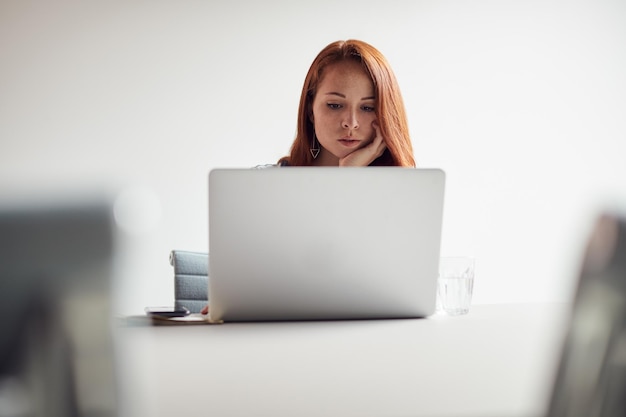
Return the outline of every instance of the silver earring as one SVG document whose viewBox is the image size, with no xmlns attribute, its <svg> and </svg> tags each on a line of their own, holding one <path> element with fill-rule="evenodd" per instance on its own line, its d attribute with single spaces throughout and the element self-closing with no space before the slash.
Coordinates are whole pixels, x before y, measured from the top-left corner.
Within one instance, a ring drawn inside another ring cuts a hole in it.
<svg viewBox="0 0 626 417">
<path fill-rule="evenodd" d="M 315 134 L 314 135 L 311 145 L 310 151 L 314 159 L 316 159 L 320 151 L 320 147 L 319 143 Z"/>
</svg>

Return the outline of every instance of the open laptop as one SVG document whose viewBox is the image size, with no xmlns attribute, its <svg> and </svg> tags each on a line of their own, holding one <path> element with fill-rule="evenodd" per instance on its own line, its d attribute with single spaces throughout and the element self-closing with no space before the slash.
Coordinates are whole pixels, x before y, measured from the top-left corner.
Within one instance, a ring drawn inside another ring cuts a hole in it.
<svg viewBox="0 0 626 417">
<path fill-rule="evenodd" d="M 329 167 L 289 167 L 260 169 L 213 169 L 209 175 L 209 273 L 210 319 L 217 321 L 301 320 L 398 318 L 422 317 L 434 314 L 443 213 L 445 174 L 441 169 L 416 169 L 393 167 L 347 168 Z"/>
</svg>

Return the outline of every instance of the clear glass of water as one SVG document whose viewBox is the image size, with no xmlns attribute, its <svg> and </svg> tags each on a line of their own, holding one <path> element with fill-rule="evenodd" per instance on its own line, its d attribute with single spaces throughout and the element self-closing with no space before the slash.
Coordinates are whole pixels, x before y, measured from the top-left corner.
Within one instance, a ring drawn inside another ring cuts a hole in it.
<svg viewBox="0 0 626 417">
<path fill-rule="evenodd" d="M 437 296 L 439 308 L 449 315 L 454 316 L 462 315 L 468 313 L 470 308 L 473 290 L 475 261 L 473 257 L 442 257 L 440 260 Z"/>
</svg>

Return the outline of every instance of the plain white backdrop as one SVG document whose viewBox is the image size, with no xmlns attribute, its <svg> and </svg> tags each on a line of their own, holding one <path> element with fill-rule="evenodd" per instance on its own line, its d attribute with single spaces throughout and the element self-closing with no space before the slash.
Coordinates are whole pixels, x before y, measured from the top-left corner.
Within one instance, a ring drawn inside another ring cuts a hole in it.
<svg viewBox="0 0 626 417">
<path fill-rule="evenodd" d="M 213 167 L 246 167 L 274 162 L 287 153 L 294 136 L 298 102 L 304 76 L 316 53 L 333 40 L 355 38 L 370 42 L 384 53 L 394 68 L 404 95 L 418 165 L 445 169 L 448 177 L 442 248 L 442 255 L 474 255 L 477 260 L 475 303 L 566 301 L 571 295 L 579 258 L 591 223 L 600 210 L 622 208 L 626 199 L 626 5 L 622 0 L 554 1 L 423 1 L 387 0 L 295 2 L 290 0 L 41 2 L 4 0 L 0 2 L 0 198 L 7 201 L 20 196 L 47 193 L 120 192 L 116 211 L 124 231 L 120 249 L 120 272 L 116 286 L 116 310 L 122 313 L 142 312 L 145 305 L 173 304 L 173 280 L 168 258 L 170 249 L 208 251 L 207 174 Z"/>
</svg>

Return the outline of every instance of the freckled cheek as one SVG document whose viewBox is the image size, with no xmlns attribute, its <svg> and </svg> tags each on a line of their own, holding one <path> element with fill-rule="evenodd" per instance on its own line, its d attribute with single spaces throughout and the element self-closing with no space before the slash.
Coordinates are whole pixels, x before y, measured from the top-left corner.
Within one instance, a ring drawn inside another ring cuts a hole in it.
<svg viewBox="0 0 626 417">
<path fill-rule="evenodd" d="M 373 117 L 368 119 L 365 126 L 367 130 L 367 134 L 365 136 L 369 138 L 369 141 L 373 141 L 376 135 L 376 131 L 372 125 L 373 122 L 376 121 L 376 117 Z"/>
<path fill-rule="evenodd" d="M 340 115 L 336 112 L 331 112 L 322 110 L 314 113 L 314 117 L 316 122 L 318 122 L 322 125 L 329 126 L 339 123 L 340 119 Z"/>
<path fill-rule="evenodd" d="M 338 123 L 332 115 L 325 114 L 315 119 L 315 125 L 316 129 L 323 131 L 331 131 L 336 128 L 336 126 Z"/>
</svg>

